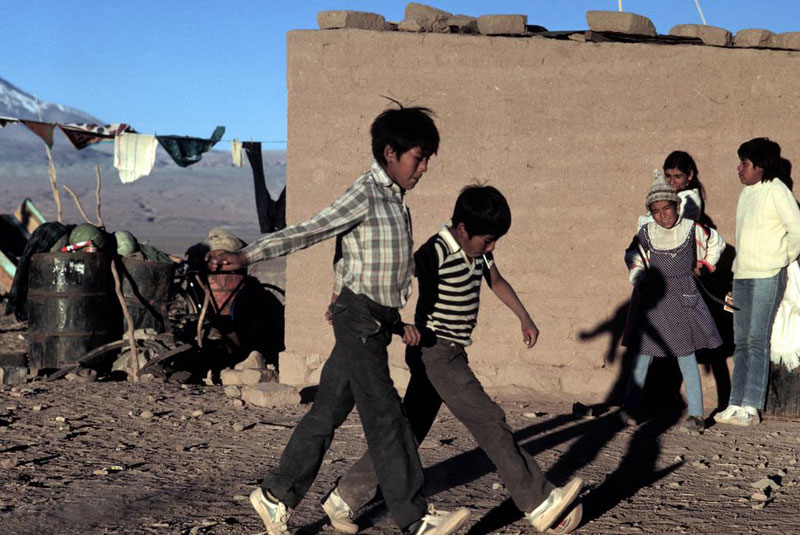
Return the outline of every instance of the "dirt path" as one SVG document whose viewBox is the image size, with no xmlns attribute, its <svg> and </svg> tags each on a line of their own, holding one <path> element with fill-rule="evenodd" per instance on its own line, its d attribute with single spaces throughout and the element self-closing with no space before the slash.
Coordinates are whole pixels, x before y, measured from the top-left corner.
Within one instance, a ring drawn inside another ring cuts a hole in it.
<svg viewBox="0 0 800 535">
<path fill-rule="evenodd" d="M 163 533 L 174 534 L 254 534 L 264 530 L 245 497 L 267 468 L 274 465 L 306 405 L 269 409 L 244 406 L 224 394 L 222 387 L 106 382 L 79 384 L 63 381 L 0 387 L 0 532 L 11 534 Z M 634 428 L 624 427 L 611 415 L 586 420 L 573 415 L 569 402 L 539 402 L 534 398 L 509 400 L 502 402 L 519 440 L 557 483 L 575 474 L 586 479 L 584 523 L 578 532 L 588 534 L 648 533 L 797 533 L 800 423 L 770 420 L 754 428 L 713 427 L 700 436 L 680 432 L 680 415 L 667 415 Z M 430 501 L 441 509 L 463 505 L 473 510 L 469 534 L 533 533 L 515 509 L 493 468 L 460 423 L 443 411 L 421 450 Z M 356 414 L 351 416 L 337 434 L 316 482 L 291 519 L 291 528 L 302 533 L 330 532 L 317 501 L 366 447 Z M 359 518 L 365 534 L 398 533 L 382 504 L 378 502 Z M 0 350 L 9 351 L 22 343 L 20 326 L 6 319 L 0 322 Z M 750 498 L 759 491 L 751 485 L 766 478 L 773 480 L 767 503 Z"/>
</svg>

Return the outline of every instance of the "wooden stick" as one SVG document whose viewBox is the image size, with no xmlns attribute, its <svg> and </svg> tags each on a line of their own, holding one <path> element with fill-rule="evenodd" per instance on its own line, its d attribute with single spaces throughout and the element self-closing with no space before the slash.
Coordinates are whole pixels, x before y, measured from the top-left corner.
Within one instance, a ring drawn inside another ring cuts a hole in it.
<svg viewBox="0 0 800 535">
<path fill-rule="evenodd" d="M 56 172 L 50 148 L 45 144 L 45 149 L 48 160 L 48 172 L 52 190 L 57 209 L 57 221 L 62 222 L 62 210 L 60 197 L 56 183 Z M 42 120 L 41 110 L 39 104 L 38 97 L 35 97 L 35 104 L 39 121 L 41 122 Z"/>
<path fill-rule="evenodd" d="M 208 287 L 197 277 L 198 282 L 201 286 L 204 292 L 204 296 L 202 308 L 198 319 L 196 339 L 198 347 L 202 348 L 203 340 L 203 323 L 209 307 L 210 301 L 210 292 Z"/>
<path fill-rule="evenodd" d="M 96 208 L 98 224 L 101 227 L 105 227 L 101 214 L 101 177 L 99 165 L 95 165 L 96 177 L 97 177 L 96 198 Z"/>
<path fill-rule="evenodd" d="M 85 211 L 77 195 L 66 185 L 63 185 L 64 189 L 72 196 L 77 206 L 79 212 L 83 218 L 87 223 L 92 223 Z"/>
<path fill-rule="evenodd" d="M 123 314 L 127 324 L 126 336 L 128 339 L 131 349 L 131 361 L 129 369 L 131 373 L 129 375 L 134 383 L 139 381 L 138 373 L 139 367 L 137 347 L 135 341 L 133 321 L 124 298 L 121 288 L 120 278 L 117 270 L 115 260 L 112 259 L 111 266 L 111 270 L 115 285 L 115 292 L 122 308 Z"/>
</svg>

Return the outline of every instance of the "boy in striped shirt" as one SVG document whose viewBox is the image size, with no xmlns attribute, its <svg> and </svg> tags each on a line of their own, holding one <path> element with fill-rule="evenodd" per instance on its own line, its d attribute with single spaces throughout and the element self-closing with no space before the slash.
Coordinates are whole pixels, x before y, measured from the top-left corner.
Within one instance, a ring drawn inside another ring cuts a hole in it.
<svg viewBox="0 0 800 535">
<path fill-rule="evenodd" d="M 576 477 L 562 487 L 556 487 L 546 479 L 535 460 L 522 451 L 516 443 L 503 411 L 485 392 L 469 366 L 465 349 L 471 342 L 471 334 L 476 324 L 482 278 L 498 297 L 519 318 L 524 344 L 529 348 L 535 345 L 540 332 L 512 287 L 500 274 L 492 254 L 498 239 L 508 231 L 511 221 L 510 209 L 504 196 L 494 187 L 473 185 L 463 189 L 456 202 L 451 222 L 419 248 L 414 255 L 416 276 L 419 283 L 419 295 L 414 322 L 420 334 L 420 344 L 408 347 L 405 357 L 412 375 L 402 404 L 419 444 L 426 436 L 443 402 L 468 429 L 497 468 L 515 503 L 538 532 L 568 533 L 577 527 L 582 515 L 582 505 L 570 507 L 580 491 L 582 480 Z M 355 534 L 359 528 L 352 520 L 352 513 L 373 499 L 378 485 L 370 456 L 365 454 L 338 483 L 322 504 L 334 528 L 345 533 Z"/>
<path fill-rule="evenodd" d="M 321 372 L 320 382 L 312 407 L 296 427 L 278 463 L 251 494 L 249 500 L 267 528 L 268 535 L 288 535 L 288 521 L 293 508 L 299 505 L 315 478 L 336 430 L 356 405 L 390 512 L 403 532 L 410 535 L 450 535 L 469 518 L 469 511 L 463 508 L 449 514 L 429 515 L 422 492 L 424 477 L 411 430 L 389 374 L 387 348 L 393 333 L 402 334 L 406 342 L 414 327 L 404 329 L 398 312 L 410 295 L 413 269 L 411 221 L 404 194 L 415 187 L 426 171 L 429 158 L 438 151 L 439 135 L 429 109 L 417 107 L 384 110 L 371 124 L 372 148 L 375 163 L 329 206 L 310 219 L 265 236 L 237 252 L 210 251 L 207 257 L 209 269 L 237 269 L 253 262 L 285 255 L 329 238 L 337 238 L 334 288 L 338 299 L 330 306 L 336 343 Z"/>
</svg>

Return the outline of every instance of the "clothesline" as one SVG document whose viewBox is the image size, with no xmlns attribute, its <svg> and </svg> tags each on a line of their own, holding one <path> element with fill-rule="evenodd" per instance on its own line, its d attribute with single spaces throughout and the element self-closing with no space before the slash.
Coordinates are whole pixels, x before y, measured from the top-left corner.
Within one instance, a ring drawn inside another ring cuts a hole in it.
<svg viewBox="0 0 800 535">
<path fill-rule="evenodd" d="M 87 123 L 54 123 L 0 116 L 0 129 L 11 123 L 21 123 L 45 142 L 48 147 L 52 148 L 55 128 L 58 127 L 78 151 L 92 144 L 114 141 L 114 167 L 119 170 L 120 178 L 123 183 L 131 182 L 151 173 L 155 163 L 156 149 L 160 145 L 171 157 L 176 164 L 182 167 L 186 167 L 200 161 L 203 155 L 221 140 L 225 130 L 224 126 L 217 126 L 210 138 L 203 138 L 187 136 L 140 134 L 127 124 L 98 125 Z M 243 152 L 261 152 L 262 141 L 242 142 L 234 138 L 230 141 L 233 166 L 243 167 Z M 276 143 L 268 140 L 262 143 Z"/>
</svg>

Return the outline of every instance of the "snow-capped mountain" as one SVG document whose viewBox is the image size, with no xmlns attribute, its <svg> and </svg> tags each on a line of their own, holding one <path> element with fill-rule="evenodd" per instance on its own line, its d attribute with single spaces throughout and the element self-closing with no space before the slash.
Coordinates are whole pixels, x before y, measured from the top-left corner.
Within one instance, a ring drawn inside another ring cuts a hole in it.
<svg viewBox="0 0 800 535">
<path fill-rule="evenodd" d="M 18 88 L 3 78 L 0 78 L 0 116 L 39 120 L 39 116 L 37 111 L 36 98 L 32 95 Z M 103 124 L 101 120 L 85 112 L 59 104 L 44 102 L 39 102 L 42 120 L 48 122 L 58 122 L 62 123 L 81 122 Z"/>
</svg>

